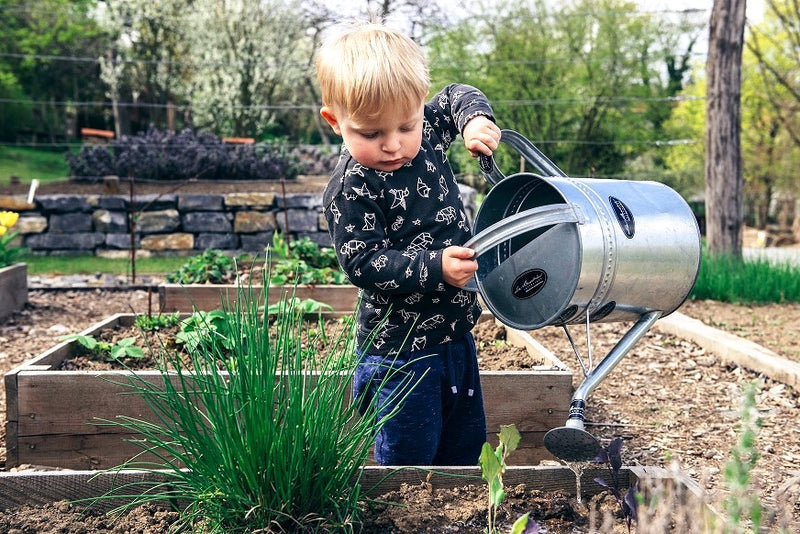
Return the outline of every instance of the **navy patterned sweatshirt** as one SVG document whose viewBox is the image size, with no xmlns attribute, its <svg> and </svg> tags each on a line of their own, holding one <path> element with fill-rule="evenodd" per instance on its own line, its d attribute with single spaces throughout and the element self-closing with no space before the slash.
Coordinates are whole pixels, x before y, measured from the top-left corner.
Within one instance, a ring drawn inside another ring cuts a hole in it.
<svg viewBox="0 0 800 534">
<path fill-rule="evenodd" d="M 388 354 L 406 350 L 419 350 L 460 338 L 472 329 L 481 312 L 476 294 L 444 283 L 442 273 L 442 249 L 452 245 L 463 245 L 471 235 L 471 230 L 451 167 L 447 161 L 446 151 L 470 119 L 481 114 L 493 119 L 492 109 L 483 93 L 471 86 L 454 84 L 446 87 L 425 105 L 421 148 L 415 159 L 394 172 L 379 171 L 362 166 L 344 149 L 324 193 L 324 212 L 340 264 L 352 283 L 360 288 L 361 298 L 358 314 L 357 345 L 371 354 Z"/>
</svg>

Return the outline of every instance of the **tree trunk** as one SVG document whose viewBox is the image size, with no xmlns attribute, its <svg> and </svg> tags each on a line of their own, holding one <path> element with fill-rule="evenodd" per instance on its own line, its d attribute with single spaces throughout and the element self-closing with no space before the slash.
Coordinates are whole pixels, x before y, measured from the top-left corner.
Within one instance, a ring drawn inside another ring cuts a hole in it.
<svg viewBox="0 0 800 534">
<path fill-rule="evenodd" d="M 709 46 L 707 64 L 705 196 L 706 194 L 706 229 L 707 247 L 710 254 L 728 254 L 741 257 L 743 225 L 743 181 L 741 151 L 741 116 L 740 107 L 741 85 L 741 70 L 746 0 L 714 0 L 710 23 Z"/>
</svg>

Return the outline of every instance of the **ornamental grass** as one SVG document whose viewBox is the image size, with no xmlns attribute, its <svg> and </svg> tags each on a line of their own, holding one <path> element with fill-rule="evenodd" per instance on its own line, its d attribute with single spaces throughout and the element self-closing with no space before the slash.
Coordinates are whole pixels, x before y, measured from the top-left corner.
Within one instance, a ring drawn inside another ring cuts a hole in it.
<svg viewBox="0 0 800 534">
<path fill-rule="evenodd" d="M 139 436 L 135 441 L 143 453 L 111 471 L 149 470 L 162 481 L 133 484 L 113 490 L 116 498 L 123 494 L 131 501 L 114 513 L 152 501 L 175 503 L 182 516 L 175 528 L 210 532 L 346 532 L 358 530 L 360 503 L 365 496 L 359 480 L 376 432 L 393 413 L 379 419 L 373 407 L 349 396 L 355 365 L 355 321 L 345 321 L 336 340 L 330 340 L 326 355 L 315 354 L 300 342 L 314 326 L 290 297 L 278 318 L 267 312 L 268 280 L 263 279 L 264 292 L 239 285 L 235 301 L 225 305 L 225 327 L 209 328 L 209 339 L 185 355 L 159 347 L 161 379 L 154 385 L 132 373 L 124 384 L 144 398 L 157 418 L 157 423 L 126 417 L 100 423 L 121 426 Z M 406 375 L 407 390 L 414 385 Z M 357 411 L 360 404 L 365 411 L 363 416 Z"/>
</svg>

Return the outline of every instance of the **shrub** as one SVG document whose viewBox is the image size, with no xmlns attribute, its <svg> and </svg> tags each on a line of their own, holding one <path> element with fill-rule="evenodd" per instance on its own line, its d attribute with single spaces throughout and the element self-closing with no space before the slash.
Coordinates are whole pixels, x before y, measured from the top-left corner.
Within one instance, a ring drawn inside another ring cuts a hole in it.
<svg viewBox="0 0 800 534">
<path fill-rule="evenodd" d="M 124 178 L 129 176 L 143 180 L 159 180 L 182 181 L 194 179 L 213 180 L 262 180 L 291 179 L 297 176 L 299 168 L 295 156 L 291 155 L 287 145 L 281 142 L 264 142 L 251 145 L 233 145 L 225 143 L 218 137 L 212 134 L 186 129 L 179 132 L 161 131 L 151 127 L 145 132 L 114 140 L 110 146 L 84 146 L 77 155 L 69 152 L 65 155 L 73 179 L 97 180 L 106 175 L 116 175 Z"/>
</svg>

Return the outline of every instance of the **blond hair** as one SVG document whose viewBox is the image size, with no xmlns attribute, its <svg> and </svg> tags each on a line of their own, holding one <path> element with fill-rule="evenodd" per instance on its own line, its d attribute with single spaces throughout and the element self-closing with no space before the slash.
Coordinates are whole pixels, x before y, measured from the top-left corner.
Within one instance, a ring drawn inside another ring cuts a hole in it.
<svg viewBox="0 0 800 534">
<path fill-rule="evenodd" d="M 353 117 L 364 118 L 375 118 L 390 108 L 411 109 L 421 105 L 427 96 L 430 82 L 426 58 L 421 48 L 406 35 L 382 25 L 374 23 L 357 23 L 339 27 L 340 31 L 328 38 L 319 49 L 316 62 L 317 75 L 321 89 L 323 105 L 335 108 L 340 107 Z"/>
</svg>

